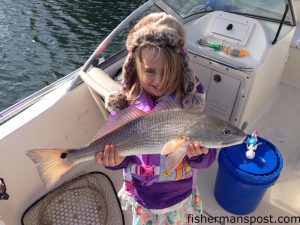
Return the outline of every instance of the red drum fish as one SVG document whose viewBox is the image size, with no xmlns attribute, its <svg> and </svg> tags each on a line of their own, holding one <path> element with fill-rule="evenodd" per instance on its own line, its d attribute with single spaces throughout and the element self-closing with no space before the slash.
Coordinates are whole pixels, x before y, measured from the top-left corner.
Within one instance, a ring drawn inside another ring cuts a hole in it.
<svg viewBox="0 0 300 225">
<path fill-rule="evenodd" d="M 110 144 L 114 144 L 118 149 L 121 156 L 126 156 L 140 154 L 159 154 L 166 155 L 167 159 L 167 170 L 172 171 L 180 163 L 186 154 L 187 146 L 191 143 L 199 143 L 199 145 L 208 148 L 221 148 L 242 143 L 246 137 L 245 133 L 235 126 L 225 121 L 210 114 L 194 110 L 183 109 L 167 106 L 168 109 L 158 110 L 148 113 L 142 111 L 133 106 L 130 106 L 109 119 L 107 123 L 102 127 L 95 137 L 87 146 L 76 149 L 37 149 L 29 150 L 27 154 L 37 166 L 37 168 L 42 179 L 47 186 L 51 186 L 72 167 L 81 162 L 89 160 L 95 160 L 95 157 L 99 152 L 104 150 L 105 145 Z"/>
</svg>

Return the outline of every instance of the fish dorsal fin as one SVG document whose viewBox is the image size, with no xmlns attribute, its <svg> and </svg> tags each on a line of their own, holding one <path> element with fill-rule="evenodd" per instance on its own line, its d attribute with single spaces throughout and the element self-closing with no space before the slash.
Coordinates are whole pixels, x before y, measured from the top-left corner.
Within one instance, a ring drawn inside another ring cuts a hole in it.
<svg viewBox="0 0 300 225">
<path fill-rule="evenodd" d="M 169 96 L 166 96 L 159 98 L 157 103 L 155 107 L 153 108 L 152 112 L 162 111 L 165 110 L 176 109 L 181 108 L 180 104 L 175 100 L 171 97 Z"/>
<path fill-rule="evenodd" d="M 110 117 L 100 129 L 96 134 L 90 143 L 91 143 L 109 133 L 126 124 L 129 122 L 141 117 L 145 115 L 147 113 L 139 109 L 132 105 L 118 112 L 114 115 L 111 115 Z"/>
</svg>

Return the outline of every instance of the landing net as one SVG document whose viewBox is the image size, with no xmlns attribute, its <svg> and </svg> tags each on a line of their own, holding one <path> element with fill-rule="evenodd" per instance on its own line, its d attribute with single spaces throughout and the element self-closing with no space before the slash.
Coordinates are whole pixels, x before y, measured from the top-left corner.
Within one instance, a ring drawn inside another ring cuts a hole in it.
<svg viewBox="0 0 300 225">
<path fill-rule="evenodd" d="M 104 174 L 96 172 L 83 175 L 65 183 L 45 195 L 26 210 L 22 217 L 22 225 L 89 225 L 87 224 L 96 225 L 119 225 L 124 224 L 124 217 L 117 196 L 115 189 L 110 179 Z"/>
</svg>

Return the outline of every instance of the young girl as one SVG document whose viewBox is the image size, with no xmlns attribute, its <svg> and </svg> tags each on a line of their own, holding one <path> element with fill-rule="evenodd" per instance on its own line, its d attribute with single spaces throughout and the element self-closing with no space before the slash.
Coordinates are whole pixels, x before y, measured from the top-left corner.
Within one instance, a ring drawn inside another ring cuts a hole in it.
<svg viewBox="0 0 300 225">
<path fill-rule="evenodd" d="M 181 107 L 203 110 L 204 104 L 204 95 L 202 87 L 197 81 L 188 64 L 188 57 L 185 47 L 185 34 L 182 25 L 173 17 L 164 13 L 152 13 L 141 19 L 132 29 L 129 33 L 126 44 L 128 51 L 128 55 L 123 66 L 123 76 L 122 89 L 119 93 L 112 95 L 109 101 L 109 106 L 115 111 L 130 107 L 135 107 L 146 112 L 151 112 L 161 97 L 174 98 Z M 133 210 L 133 224 L 189 224 L 187 215 L 202 211 L 201 199 L 196 184 L 196 169 L 209 167 L 216 158 L 216 150 L 204 148 L 195 143 L 189 145 L 186 157 L 171 174 L 165 170 L 165 157 L 157 154 L 128 156 L 124 158 L 119 155 L 117 145 L 107 145 L 103 153 L 99 153 L 96 158 L 97 162 L 101 163 L 110 169 L 124 169 L 124 184 L 119 193 L 123 210 Z"/>
</svg>

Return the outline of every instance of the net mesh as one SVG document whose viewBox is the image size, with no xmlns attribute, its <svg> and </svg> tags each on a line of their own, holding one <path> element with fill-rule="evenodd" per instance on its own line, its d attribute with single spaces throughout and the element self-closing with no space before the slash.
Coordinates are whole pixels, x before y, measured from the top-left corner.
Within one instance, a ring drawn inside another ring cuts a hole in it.
<svg viewBox="0 0 300 225">
<path fill-rule="evenodd" d="M 105 175 L 101 173 L 88 173 L 65 183 L 47 194 L 35 203 L 23 214 L 22 221 L 22 225 L 81 225 L 85 224 L 96 225 L 117 225 L 124 224 L 124 220 L 121 208 L 114 188 L 109 178 Z"/>
</svg>

